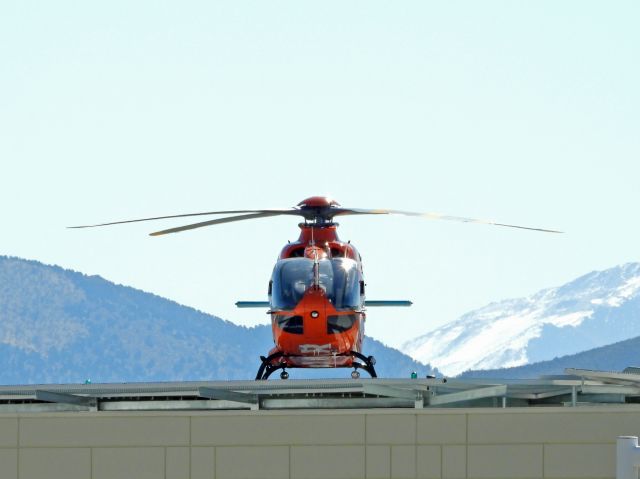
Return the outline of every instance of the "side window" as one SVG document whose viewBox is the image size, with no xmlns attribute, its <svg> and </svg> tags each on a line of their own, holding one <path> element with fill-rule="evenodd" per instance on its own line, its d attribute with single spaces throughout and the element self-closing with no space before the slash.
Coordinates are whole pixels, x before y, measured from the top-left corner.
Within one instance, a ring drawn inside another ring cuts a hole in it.
<svg viewBox="0 0 640 479">
<path fill-rule="evenodd" d="M 277 326 L 287 333 L 294 334 L 303 334 L 303 320 L 302 316 L 294 316 L 276 315 L 275 318 Z"/>
<path fill-rule="evenodd" d="M 326 289 L 335 308 L 339 310 L 350 309 L 357 309 L 361 304 L 361 277 L 358 271 L 356 262 L 350 259 L 344 258 L 340 258 L 331 260 L 333 277 L 333 289 Z"/>
<path fill-rule="evenodd" d="M 356 321 L 357 317 L 355 314 L 347 314 L 345 315 L 334 315 L 328 316 L 327 321 L 327 333 L 330 334 L 342 333 L 352 328 Z"/>
</svg>

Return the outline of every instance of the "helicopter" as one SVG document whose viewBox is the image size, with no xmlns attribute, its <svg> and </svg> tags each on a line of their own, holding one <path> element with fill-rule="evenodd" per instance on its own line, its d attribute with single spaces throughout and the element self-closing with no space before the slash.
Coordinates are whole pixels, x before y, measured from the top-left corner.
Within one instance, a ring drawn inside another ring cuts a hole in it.
<svg viewBox="0 0 640 479">
<path fill-rule="evenodd" d="M 225 214 L 230 216 L 152 232 L 150 236 L 159 236 L 208 226 L 260 218 L 285 215 L 303 217 L 304 221 L 299 223 L 300 235 L 298 239 L 285 245 L 280 252 L 268 285 L 268 301 L 237 301 L 236 306 L 240 308 L 267 308 L 270 315 L 274 345 L 267 356 L 260 356 L 261 361 L 255 380 L 267 380 L 274 371 L 281 370 L 280 379 L 289 379 L 288 368 L 353 368 L 351 375 L 355 380 L 360 377 L 360 368 L 373 378 L 377 378 L 375 357 L 365 355 L 362 348 L 367 307 L 405 307 L 413 305 L 410 300 L 367 300 L 366 295 L 361 256 L 352 243 L 339 240 L 335 218 L 352 215 L 381 215 L 392 214 L 471 223 L 476 223 L 552 233 L 562 233 L 555 230 L 535 228 L 462 217 L 384 209 L 343 208 L 337 201 L 325 196 L 314 196 L 301 201 L 294 208 L 215 211 L 155 217 L 71 227 L 86 228 L 165 219 Z"/>
</svg>

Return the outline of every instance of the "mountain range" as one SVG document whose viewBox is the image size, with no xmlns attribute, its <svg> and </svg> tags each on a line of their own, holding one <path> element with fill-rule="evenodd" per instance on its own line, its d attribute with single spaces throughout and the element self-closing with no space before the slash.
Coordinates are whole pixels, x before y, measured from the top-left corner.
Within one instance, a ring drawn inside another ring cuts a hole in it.
<svg viewBox="0 0 640 479">
<path fill-rule="evenodd" d="M 448 375 L 457 375 L 465 371 L 515 367 L 552 359 L 608 345 L 640 335 L 640 263 L 630 263 L 605 270 L 592 272 L 559 287 L 545 289 L 525 298 L 500 301 L 470 312 L 458 319 L 406 343 L 402 349 L 416 360 L 429 363 Z"/>
<path fill-rule="evenodd" d="M 0 384 L 95 382 L 166 381 L 228 379 L 253 379 L 259 363 L 258 356 L 272 348 L 271 328 L 267 325 L 247 328 L 155 295 L 92 276 L 24 259 L 0 256 L 0 365 Z M 484 377 L 534 377 L 545 374 L 560 374 L 567 367 L 615 370 L 640 363 L 635 353 L 640 345 L 640 263 L 629 263 L 608 270 L 592 272 L 562 286 L 543 290 L 529 297 L 492 303 L 407 343 L 403 348 L 412 358 L 371 338 L 365 338 L 364 351 L 378 359 L 376 368 L 381 377 L 407 377 L 415 370 L 419 375 L 438 374 Z M 351 370 L 291 370 L 291 378 L 330 377 L 348 377 Z"/>
<path fill-rule="evenodd" d="M 509 368 L 465 371 L 457 377 L 490 378 L 516 378 L 520 379 L 537 378 L 541 376 L 563 374 L 566 368 L 587 369 L 605 371 L 621 371 L 630 366 L 640 366 L 640 336 L 609 345 L 574 354 L 522 366 Z"/>
<path fill-rule="evenodd" d="M 0 384 L 105 382 L 254 379 L 259 363 L 258 355 L 264 355 L 273 345 L 270 326 L 244 327 L 152 294 L 110 282 L 98 276 L 91 276 L 29 260 L 0 256 Z M 377 358 L 376 368 L 380 377 L 409 377 L 413 370 L 422 376 L 436 373 L 434 369 L 370 338 L 365 338 L 364 352 Z M 336 370 L 290 370 L 292 378 L 319 377 L 349 377 L 350 369 Z"/>
</svg>

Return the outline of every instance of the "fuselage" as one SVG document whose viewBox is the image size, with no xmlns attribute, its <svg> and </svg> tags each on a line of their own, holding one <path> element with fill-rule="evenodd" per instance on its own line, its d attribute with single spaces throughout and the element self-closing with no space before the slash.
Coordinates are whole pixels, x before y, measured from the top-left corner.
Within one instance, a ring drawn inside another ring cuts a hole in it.
<svg viewBox="0 0 640 479">
<path fill-rule="evenodd" d="M 300 236 L 297 241 L 287 244 L 281 251 L 269 284 L 269 301 L 275 347 L 269 354 L 282 353 L 284 360 L 289 366 L 302 367 L 350 367 L 353 361 L 352 352 L 361 352 L 364 333 L 365 311 L 365 288 L 360 255 L 353 245 L 340 241 L 337 234 L 337 224 L 316 224 L 302 223 Z"/>
</svg>

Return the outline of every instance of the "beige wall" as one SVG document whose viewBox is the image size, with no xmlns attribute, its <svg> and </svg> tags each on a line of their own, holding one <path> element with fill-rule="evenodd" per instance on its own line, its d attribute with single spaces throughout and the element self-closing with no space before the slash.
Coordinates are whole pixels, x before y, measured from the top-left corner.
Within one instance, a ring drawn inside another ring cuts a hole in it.
<svg viewBox="0 0 640 479">
<path fill-rule="evenodd" d="M 613 478 L 615 474 L 615 440 L 617 435 L 640 435 L 640 406 L 553 408 L 298 411 L 173 412 L 0 414 L 0 479 L 138 478 L 142 479 L 315 478 Z"/>
</svg>

